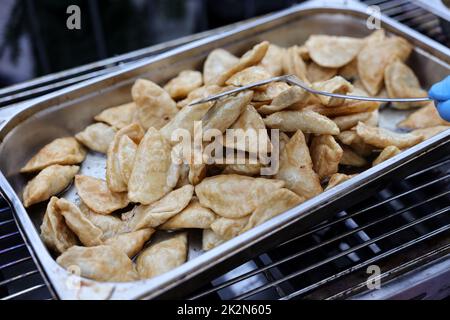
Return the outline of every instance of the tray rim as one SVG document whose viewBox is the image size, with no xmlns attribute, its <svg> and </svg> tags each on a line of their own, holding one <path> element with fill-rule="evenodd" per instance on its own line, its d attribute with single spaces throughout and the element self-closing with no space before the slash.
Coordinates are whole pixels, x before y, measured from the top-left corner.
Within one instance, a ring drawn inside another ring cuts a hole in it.
<svg viewBox="0 0 450 320">
<path fill-rule="evenodd" d="M 447 131 L 403 152 L 399 155 L 374 168 L 368 169 L 356 177 L 284 213 L 232 240 L 228 241 L 217 248 L 207 252 L 172 271 L 157 278 L 127 283 L 102 283 L 83 278 L 83 282 L 87 284 L 79 296 L 66 288 L 68 277 L 67 272 L 55 262 L 46 249 L 19 198 L 1 171 L 0 173 L 0 189 L 13 210 L 16 220 L 20 225 L 21 232 L 34 259 L 46 282 L 57 297 L 65 299 L 88 298 L 117 298 L 121 299 L 146 298 L 155 297 L 174 286 L 179 281 L 188 278 L 194 270 L 198 273 L 208 267 L 208 262 L 213 261 L 217 264 L 225 260 L 239 248 L 248 248 L 269 235 L 277 232 L 288 224 L 293 224 L 308 214 L 312 214 L 317 208 L 324 206 L 335 199 L 362 187 L 369 182 L 373 175 L 377 174 L 382 175 L 388 173 L 406 161 L 411 161 L 419 154 L 427 151 L 425 147 L 436 148 L 447 143 L 450 132 Z M 160 60 L 221 39 L 237 34 L 242 31 L 260 26 L 288 15 L 299 13 L 303 11 L 324 9 L 329 11 L 336 10 L 347 10 L 351 13 L 366 14 L 366 6 L 352 1 L 329 1 L 325 4 L 321 1 L 310 1 L 245 24 L 234 30 L 218 35 L 214 35 L 132 64 L 110 74 L 78 84 L 32 100 L 20 106 L 19 110 L 10 120 L 29 116 L 44 109 L 39 108 L 41 103 L 48 102 L 68 92 L 72 92 L 148 65 Z M 418 37 L 407 28 L 389 18 L 383 16 L 382 21 L 393 28 L 400 27 L 402 33 L 406 33 L 420 42 L 421 37 L 428 41 L 422 41 L 426 45 L 434 44 L 434 48 L 450 59 L 450 50 L 440 50 L 438 44 L 417 33 Z M 0 124 L 0 142 L 15 125 L 12 120 Z"/>
</svg>

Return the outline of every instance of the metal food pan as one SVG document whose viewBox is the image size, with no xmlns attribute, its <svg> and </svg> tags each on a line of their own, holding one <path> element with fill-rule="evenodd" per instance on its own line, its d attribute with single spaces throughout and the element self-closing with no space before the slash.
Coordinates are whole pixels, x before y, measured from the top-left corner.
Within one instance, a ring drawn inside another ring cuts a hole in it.
<svg viewBox="0 0 450 320">
<path fill-rule="evenodd" d="M 311 226 L 325 220 L 341 208 L 364 198 L 391 180 L 405 175 L 447 153 L 450 148 L 449 138 L 450 132 L 444 132 L 416 146 L 338 186 L 205 253 L 200 250 L 201 238 L 199 232 L 191 232 L 189 238 L 189 261 L 176 269 L 153 279 L 124 283 L 104 283 L 83 279 L 81 289 L 75 288 L 69 274 L 57 264 L 40 239 L 39 232 L 45 205 L 35 207 L 27 212 L 20 202 L 23 189 L 29 177 L 19 174 L 19 170 L 31 156 L 47 143 L 58 137 L 73 135 L 91 123 L 94 116 L 106 108 L 130 101 L 130 88 L 136 78 L 145 77 L 162 84 L 184 69 L 199 68 L 210 51 L 220 47 L 239 55 L 261 40 L 268 40 L 278 45 L 287 46 L 304 42 L 310 34 L 319 33 L 362 37 L 370 33 L 366 26 L 367 15 L 365 6 L 351 1 L 312 1 L 240 26 L 234 30 L 200 40 L 137 63 L 107 75 L 44 96 L 12 109 L 0 110 L 0 190 L 10 204 L 33 256 L 50 287 L 58 298 L 65 299 L 95 298 L 102 299 L 130 299 L 164 297 L 179 297 L 223 271 L 230 269 L 243 261 Z M 423 84 L 426 88 L 450 73 L 450 50 L 387 18 L 382 18 L 382 25 L 387 31 L 405 37 L 416 46 L 410 61 Z M 90 154 L 82 166 L 81 173 L 97 176 L 104 174 L 104 162 L 99 155 Z M 381 114 L 381 126 L 392 128 L 408 111 L 383 110 Z M 72 188 L 65 196 L 71 199 L 75 195 Z M 2 114 L 5 121 L 1 122 Z"/>
</svg>

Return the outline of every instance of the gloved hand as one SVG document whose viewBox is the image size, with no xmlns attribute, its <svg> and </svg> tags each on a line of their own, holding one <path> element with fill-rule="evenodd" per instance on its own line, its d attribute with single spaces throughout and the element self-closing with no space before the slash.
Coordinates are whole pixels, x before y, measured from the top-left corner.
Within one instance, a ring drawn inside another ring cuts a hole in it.
<svg viewBox="0 0 450 320">
<path fill-rule="evenodd" d="M 435 100 L 436 106 L 441 117 L 446 121 L 450 121 L 450 76 L 447 77 L 432 86 L 428 94 L 431 99 Z"/>
</svg>

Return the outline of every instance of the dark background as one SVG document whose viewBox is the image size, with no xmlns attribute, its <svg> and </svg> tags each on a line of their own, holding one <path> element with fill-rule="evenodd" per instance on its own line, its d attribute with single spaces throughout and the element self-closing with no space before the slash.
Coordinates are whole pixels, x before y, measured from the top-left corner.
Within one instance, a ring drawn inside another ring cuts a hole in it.
<svg viewBox="0 0 450 320">
<path fill-rule="evenodd" d="M 117 55 L 183 36 L 217 27 L 273 11 L 279 10 L 301 1 L 290 0 L 115 0 L 0 0 L 0 88 L 33 78 Z M 69 16 L 66 12 L 67 7 L 74 4 L 81 8 L 81 30 L 68 30 L 65 22 Z"/>
</svg>

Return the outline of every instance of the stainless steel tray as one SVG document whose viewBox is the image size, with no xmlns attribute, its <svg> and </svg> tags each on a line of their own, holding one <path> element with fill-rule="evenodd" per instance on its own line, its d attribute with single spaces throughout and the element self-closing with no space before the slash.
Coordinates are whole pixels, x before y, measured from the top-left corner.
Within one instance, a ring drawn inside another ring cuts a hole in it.
<svg viewBox="0 0 450 320">
<path fill-rule="evenodd" d="M 240 55 L 259 41 L 266 40 L 285 46 L 304 42 L 310 34 L 319 33 L 354 36 L 364 36 L 372 31 L 366 28 L 366 7 L 354 1 L 312 1 L 240 26 L 234 30 L 206 38 L 137 63 L 110 74 L 52 93 L 14 108 L 0 111 L 0 182 L 1 192 L 9 202 L 35 259 L 54 293 L 61 299 L 95 298 L 100 299 L 126 299 L 168 297 L 177 297 L 190 291 L 201 282 L 206 281 L 219 272 L 230 268 L 265 249 L 278 243 L 314 224 L 325 220 L 339 210 L 341 206 L 360 200 L 393 178 L 402 176 L 429 162 L 450 149 L 449 130 L 418 145 L 338 186 L 294 208 L 206 253 L 200 251 L 200 238 L 198 232 L 190 234 L 189 261 L 180 267 L 157 278 L 129 283 L 101 283 L 84 279 L 80 290 L 73 289 L 73 280 L 65 270 L 58 266 L 39 238 L 39 228 L 45 206 L 38 207 L 27 212 L 21 204 L 20 198 L 27 179 L 19 173 L 19 168 L 41 147 L 55 138 L 74 134 L 92 122 L 93 116 L 104 109 L 130 100 L 130 88 L 136 78 L 146 77 L 156 82 L 162 83 L 186 68 L 199 68 L 207 55 L 214 48 L 221 47 Z M 450 73 L 450 50 L 397 23 L 389 18 L 382 18 L 383 27 L 390 32 L 398 34 L 406 38 L 416 46 L 411 61 L 425 88 Z M 382 110 L 381 126 L 393 128 L 398 121 L 405 116 L 406 111 Z M 104 168 L 97 165 L 99 157 L 91 154 L 82 167 L 82 172 L 102 176 Z M 67 197 L 73 197 L 73 191 L 69 191 Z M 6 121 L 1 122 L 2 114 Z"/>
</svg>

